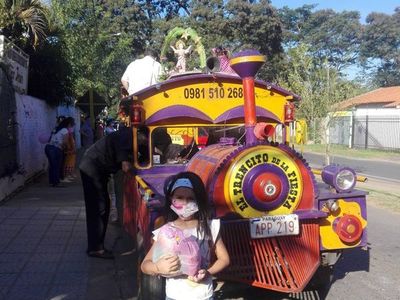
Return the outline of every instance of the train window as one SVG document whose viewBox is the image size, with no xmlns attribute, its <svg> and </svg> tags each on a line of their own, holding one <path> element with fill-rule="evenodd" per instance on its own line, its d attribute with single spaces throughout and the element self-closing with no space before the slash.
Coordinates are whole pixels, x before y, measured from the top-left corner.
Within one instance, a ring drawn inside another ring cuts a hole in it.
<svg viewBox="0 0 400 300">
<path fill-rule="evenodd" d="M 153 155 L 152 160 L 154 165 L 171 164 L 178 164 L 185 163 L 200 150 L 205 147 L 219 142 L 220 138 L 225 137 L 233 137 L 239 143 L 244 141 L 244 134 L 245 130 L 243 125 L 237 126 L 229 126 L 221 125 L 219 126 L 206 126 L 170 127 L 158 127 L 152 131 L 151 137 L 153 149 L 152 154 Z"/>
<path fill-rule="evenodd" d="M 240 126 L 225 126 L 211 127 L 207 128 L 208 133 L 208 137 L 207 141 L 206 146 L 213 144 L 220 142 L 219 141 L 222 137 L 235 138 L 237 142 L 239 144 L 243 142 L 245 130 L 243 125 L 238 125 Z"/>
<path fill-rule="evenodd" d="M 174 164 L 183 163 L 185 158 L 187 158 L 187 153 L 184 153 L 185 149 L 190 146 L 188 135 L 188 129 L 159 127 L 153 130 L 152 134 L 153 156 L 153 164 Z"/>
</svg>

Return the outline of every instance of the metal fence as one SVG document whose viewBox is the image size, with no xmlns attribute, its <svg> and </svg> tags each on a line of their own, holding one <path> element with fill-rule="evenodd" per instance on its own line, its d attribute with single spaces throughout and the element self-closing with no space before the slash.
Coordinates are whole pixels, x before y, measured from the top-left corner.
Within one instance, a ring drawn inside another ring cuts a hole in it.
<svg viewBox="0 0 400 300">
<path fill-rule="evenodd" d="M 330 139 L 330 143 L 335 144 L 347 145 L 351 148 L 374 149 L 396 151 L 400 151 L 400 113 L 394 114 L 389 113 L 386 115 L 381 112 L 377 115 L 372 114 L 357 115 L 353 113 L 349 115 L 339 116 L 334 117 L 330 125 L 329 135 Z"/>
</svg>

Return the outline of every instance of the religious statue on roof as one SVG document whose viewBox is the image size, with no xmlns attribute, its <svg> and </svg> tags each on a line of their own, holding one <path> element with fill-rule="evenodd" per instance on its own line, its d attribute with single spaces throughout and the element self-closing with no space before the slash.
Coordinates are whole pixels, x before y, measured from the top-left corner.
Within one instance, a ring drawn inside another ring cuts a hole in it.
<svg viewBox="0 0 400 300">
<path fill-rule="evenodd" d="M 185 50 L 185 44 L 180 38 L 176 43 L 176 48 L 171 45 L 170 47 L 172 48 L 177 58 L 176 71 L 177 69 L 178 73 L 181 73 L 186 71 L 186 54 L 187 56 L 190 52 L 192 46 L 191 45 L 187 48 Z"/>
</svg>

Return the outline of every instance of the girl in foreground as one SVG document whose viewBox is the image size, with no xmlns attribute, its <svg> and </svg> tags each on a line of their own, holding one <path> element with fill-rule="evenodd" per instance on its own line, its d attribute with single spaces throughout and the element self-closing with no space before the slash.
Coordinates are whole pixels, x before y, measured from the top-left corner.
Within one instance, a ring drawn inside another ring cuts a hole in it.
<svg viewBox="0 0 400 300">
<path fill-rule="evenodd" d="M 155 276 L 159 275 L 167 277 L 166 282 L 166 299 L 180 300 L 181 299 L 213 299 L 213 293 L 212 276 L 222 270 L 229 265 L 229 256 L 225 246 L 219 234 L 220 224 L 219 220 L 208 220 L 208 204 L 206 192 L 202 181 L 197 175 L 191 172 L 182 172 L 166 181 L 164 188 L 164 192 L 166 200 L 166 217 L 168 223 L 153 232 L 155 242 L 145 257 L 141 265 L 141 270 L 146 274 Z M 179 258 L 176 254 L 168 253 L 169 250 L 165 249 L 166 254 L 154 261 L 154 256 L 155 252 L 159 252 L 157 242 L 160 231 L 165 231 L 167 225 L 170 230 L 176 229 L 181 230 L 186 238 L 195 238 L 197 242 L 201 258 L 199 269 L 191 275 L 186 275 L 181 273 L 181 262 Z"/>
</svg>

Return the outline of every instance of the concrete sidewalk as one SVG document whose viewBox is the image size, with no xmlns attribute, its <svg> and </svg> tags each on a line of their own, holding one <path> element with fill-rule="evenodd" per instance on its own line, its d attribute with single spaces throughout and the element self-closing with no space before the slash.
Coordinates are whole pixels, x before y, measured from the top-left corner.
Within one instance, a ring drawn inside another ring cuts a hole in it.
<svg viewBox="0 0 400 300">
<path fill-rule="evenodd" d="M 99 300 L 136 299 L 137 292 L 136 281 L 136 254 L 132 252 L 133 244 L 119 225 L 109 225 L 106 237 L 106 247 L 113 250 L 117 257 L 113 260 L 106 260 L 88 257 L 85 252 L 87 246 L 86 233 L 85 213 L 82 188 L 79 179 L 67 184 L 65 188 L 55 188 L 47 186 L 47 176 L 42 176 L 12 198 L 0 205 L 0 299 L 24 300 L 77 299 Z"/>
</svg>

